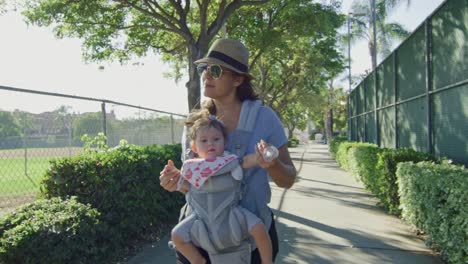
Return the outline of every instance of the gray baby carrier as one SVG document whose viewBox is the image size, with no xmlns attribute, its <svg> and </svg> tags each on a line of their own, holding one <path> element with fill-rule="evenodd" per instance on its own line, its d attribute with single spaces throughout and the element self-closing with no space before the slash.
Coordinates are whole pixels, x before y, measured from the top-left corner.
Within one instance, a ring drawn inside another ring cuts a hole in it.
<svg viewBox="0 0 468 264">
<path fill-rule="evenodd" d="M 195 245 L 200 246 L 208 252 L 212 263 L 250 263 L 251 246 L 249 240 L 246 217 L 251 212 L 242 212 L 247 210 L 242 208 L 238 205 L 244 191 L 244 178 L 240 181 L 237 180 L 229 173 L 233 166 L 238 166 L 238 162 L 231 162 L 232 165 L 228 164 L 208 180 L 208 184 L 199 189 L 190 186 L 191 191 L 186 194 L 188 212 L 182 212 L 181 217 L 187 216 L 188 218 L 192 218 L 193 223 L 190 233 L 191 239 Z M 255 124 L 258 111 L 262 104 L 260 100 L 255 101 L 245 100 L 242 104 L 240 119 L 237 127 L 232 138 L 234 142 L 230 142 L 232 147 L 229 151 L 239 157 L 243 157 L 245 153 L 253 128 Z M 191 158 L 189 154 L 183 158 Z"/>
</svg>

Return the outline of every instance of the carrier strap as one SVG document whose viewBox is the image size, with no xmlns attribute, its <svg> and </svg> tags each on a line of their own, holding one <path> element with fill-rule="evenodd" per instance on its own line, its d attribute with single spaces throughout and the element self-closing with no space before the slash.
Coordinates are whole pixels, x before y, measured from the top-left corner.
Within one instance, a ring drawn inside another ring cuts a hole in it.
<svg viewBox="0 0 468 264">
<path fill-rule="evenodd" d="M 251 132 L 256 122 L 257 115 L 260 107 L 263 103 L 259 100 L 252 101 L 250 100 L 247 100 L 243 101 L 241 110 L 240 117 L 238 124 L 237 129 L 243 130 L 249 132 Z"/>
</svg>

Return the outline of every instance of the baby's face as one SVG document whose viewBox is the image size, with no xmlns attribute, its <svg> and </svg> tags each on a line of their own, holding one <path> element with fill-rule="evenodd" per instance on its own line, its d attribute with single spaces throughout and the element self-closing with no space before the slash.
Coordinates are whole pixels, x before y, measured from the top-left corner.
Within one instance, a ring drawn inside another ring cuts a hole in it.
<svg viewBox="0 0 468 264">
<path fill-rule="evenodd" d="M 222 155 L 224 151 L 224 138 L 222 132 L 217 129 L 212 127 L 203 128 L 198 131 L 196 137 L 195 144 L 196 152 L 200 158 L 211 159 Z"/>
</svg>

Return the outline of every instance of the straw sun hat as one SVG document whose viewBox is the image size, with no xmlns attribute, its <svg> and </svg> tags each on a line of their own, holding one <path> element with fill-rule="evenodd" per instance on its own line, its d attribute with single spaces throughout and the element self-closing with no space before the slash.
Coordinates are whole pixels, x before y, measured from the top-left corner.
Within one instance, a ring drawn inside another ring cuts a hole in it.
<svg viewBox="0 0 468 264">
<path fill-rule="evenodd" d="M 194 62 L 196 64 L 206 63 L 211 65 L 212 64 L 217 64 L 233 71 L 237 73 L 246 75 L 248 78 L 252 79 L 253 77 L 249 72 L 248 66 L 249 56 L 249 52 L 247 48 L 240 41 L 233 39 L 218 39 L 213 43 L 208 52 L 207 56 L 201 59 Z"/>
</svg>

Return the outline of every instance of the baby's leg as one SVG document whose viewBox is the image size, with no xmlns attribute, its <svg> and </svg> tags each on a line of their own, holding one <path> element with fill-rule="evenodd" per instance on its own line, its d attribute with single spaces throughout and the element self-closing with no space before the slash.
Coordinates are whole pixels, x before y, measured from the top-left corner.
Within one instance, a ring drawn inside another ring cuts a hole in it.
<svg viewBox="0 0 468 264">
<path fill-rule="evenodd" d="M 182 238 L 173 232 L 172 231 L 171 238 L 171 239 L 175 246 L 177 251 L 178 251 L 189 260 L 191 264 L 205 264 L 206 260 L 200 253 L 193 243 L 189 242 L 185 242 Z"/>
<path fill-rule="evenodd" d="M 253 226 L 250 232 L 250 233 L 253 237 L 254 238 L 261 258 L 262 264 L 269 264 L 273 263 L 272 260 L 272 246 L 270 238 L 265 226 L 261 221 Z"/>
</svg>

